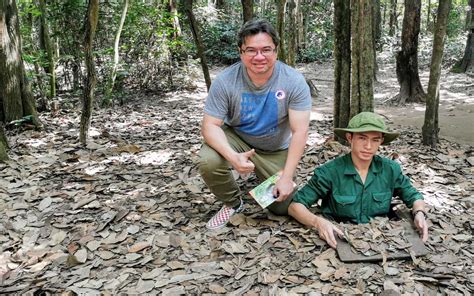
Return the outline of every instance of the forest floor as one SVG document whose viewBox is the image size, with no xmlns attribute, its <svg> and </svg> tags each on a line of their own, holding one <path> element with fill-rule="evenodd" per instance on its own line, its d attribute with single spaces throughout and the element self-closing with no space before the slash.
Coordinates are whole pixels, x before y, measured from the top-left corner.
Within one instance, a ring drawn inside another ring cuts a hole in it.
<svg viewBox="0 0 474 296">
<path fill-rule="evenodd" d="M 423 105 L 388 106 L 381 103 L 398 92 L 393 63 L 381 64 L 379 80 L 376 86 L 376 111 L 385 115 L 392 127 L 402 132 L 401 139 L 386 147 L 382 147 L 380 153 L 398 159 L 416 187 L 423 193 L 429 206 L 430 236 L 427 243 L 428 255 L 409 259 L 366 263 L 345 263 L 311 230 L 286 217 L 275 216 L 262 209 L 245 193 L 258 184 L 256 178 L 238 179 L 246 205 L 245 211 L 234 218 L 229 226 L 217 231 L 206 231 L 205 223 L 220 207 L 199 176 L 193 161 L 200 146 L 199 126 L 206 93 L 202 81 L 194 92 L 181 91 L 159 96 L 129 92 L 126 105 L 95 111 L 88 146 L 83 148 L 78 142 L 79 126 L 78 98 L 73 98 L 73 104 L 54 113 L 40 114 L 46 129 L 37 132 L 24 126 L 7 130 L 11 148 L 9 161 L 0 165 L 0 208 L 2 213 L 0 228 L 0 293 L 39 295 L 46 294 L 113 295 L 121 293 L 131 294 L 194 295 L 227 294 L 232 295 L 363 294 L 400 295 L 470 295 L 474 292 L 473 245 L 474 213 L 473 86 L 472 78 L 466 75 L 443 72 L 441 92 L 440 122 L 442 139 L 436 149 L 422 146 L 419 124 L 423 118 Z M 314 79 L 320 93 L 315 99 L 307 148 L 298 170 L 297 183 L 302 185 L 315 167 L 348 150 L 332 140 L 332 77 L 330 64 L 314 63 L 299 69 Z M 421 70 L 422 84 L 427 85 L 427 68 Z M 379 229 L 386 238 L 394 231 Z"/>
</svg>

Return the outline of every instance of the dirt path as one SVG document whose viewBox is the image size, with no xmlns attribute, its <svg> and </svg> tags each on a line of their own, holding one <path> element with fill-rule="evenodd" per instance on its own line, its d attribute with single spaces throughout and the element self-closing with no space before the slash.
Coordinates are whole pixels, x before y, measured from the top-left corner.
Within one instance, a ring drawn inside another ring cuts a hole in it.
<svg viewBox="0 0 474 296">
<path fill-rule="evenodd" d="M 465 74 L 450 73 L 446 70 L 442 72 L 440 91 L 439 124 L 441 137 L 462 144 L 474 146 L 474 79 Z M 390 122 L 397 126 L 412 127 L 420 132 L 424 121 L 425 106 L 421 104 L 412 104 L 405 106 L 392 106 L 384 103 L 399 92 L 394 63 L 379 63 L 378 81 L 375 85 L 375 111 L 386 116 Z M 298 68 L 308 77 L 315 78 L 314 81 L 320 93 L 314 103 L 315 111 L 332 117 L 333 99 L 333 63 L 314 63 Z M 426 91 L 429 78 L 429 68 L 420 68 L 420 80 Z M 381 56 L 382 60 L 387 58 Z"/>
</svg>

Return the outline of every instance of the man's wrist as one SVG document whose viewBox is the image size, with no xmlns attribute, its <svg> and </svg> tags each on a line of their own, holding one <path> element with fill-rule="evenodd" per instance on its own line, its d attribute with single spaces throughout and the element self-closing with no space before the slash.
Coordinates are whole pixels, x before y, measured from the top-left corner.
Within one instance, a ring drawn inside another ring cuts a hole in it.
<svg viewBox="0 0 474 296">
<path fill-rule="evenodd" d="M 423 210 L 420 209 L 413 211 L 413 217 L 415 218 L 417 214 L 422 213 L 425 219 L 427 219 L 427 213 Z"/>
<path fill-rule="evenodd" d="M 282 179 L 286 179 L 291 181 L 293 178 L 290 176 L 286 175 L 282 173 L 279 178 Z"/>
<path fill-rule="evenodd" d="M 319 230 L 319 227 L 320 217 L 319 217 L 315 215 L 313 218 L 312 225 L 316 230 Z"/>
<path fill-rule="evenodd" d="M 225 156 L 223 157 L 232 164 L 236 162 L 238 158 L 239 155 L 240 154 L 232 149 L 221 155 Z"/>
</svg>

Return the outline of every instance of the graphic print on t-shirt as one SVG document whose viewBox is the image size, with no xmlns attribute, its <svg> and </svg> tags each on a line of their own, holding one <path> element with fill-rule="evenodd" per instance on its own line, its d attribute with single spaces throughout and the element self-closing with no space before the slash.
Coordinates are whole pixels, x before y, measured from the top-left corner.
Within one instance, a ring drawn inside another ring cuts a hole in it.
<svg viewBox="0 0 474 296">
<path fill-rule="evenodd" d="M 240 125 L 236 128 L 244 133 L 254 136 L 270 135 L 277 132 L 278 120 L 278 104 L 275 92 L 270 92 L 264 95 L 257 95 L 249 93 L 242 93 L 240 116 Z"/>
</svg>

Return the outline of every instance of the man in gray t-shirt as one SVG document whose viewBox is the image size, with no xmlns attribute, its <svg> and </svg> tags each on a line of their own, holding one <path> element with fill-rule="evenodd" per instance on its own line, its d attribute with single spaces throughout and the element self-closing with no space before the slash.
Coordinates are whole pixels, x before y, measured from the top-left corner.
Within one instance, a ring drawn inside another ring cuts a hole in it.
<svg viewBox="0 0 474 296">
<path fill-rule="evenodd" d="M 311 98 L 309 88 L 303 76 L 292 68 L 277 60 L 277 47 L 279 40 L 276 32 L 268 22 L 263 20 L 251 20 L 243 25 L 239 33 L 238 42 L 241 60 L 220 73 L 212 84 L 205 105 L 201 132 L 205 142 L 199 154 L 200 158 L 198 164 L 201 175 L 211 191 L 224 205 L 209 221 L 206 226 L 211 230 L 225 226 L 231 216 L 243 209 L 239 188 L 229 168 L 230 164 L 240 175 L 254 172 L 262 181 L 280 171 L 280 177 L 272 191 L 277 200 L 268 209 L 277 214 L 286 214 L 290 200 L 289 197 L 293 190 L 293 179 L 297 165 L 304 151 L 307 135 L 311 106 Z"/>
</svg>

